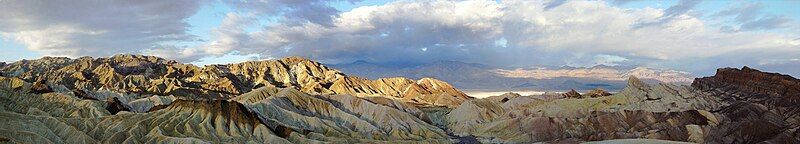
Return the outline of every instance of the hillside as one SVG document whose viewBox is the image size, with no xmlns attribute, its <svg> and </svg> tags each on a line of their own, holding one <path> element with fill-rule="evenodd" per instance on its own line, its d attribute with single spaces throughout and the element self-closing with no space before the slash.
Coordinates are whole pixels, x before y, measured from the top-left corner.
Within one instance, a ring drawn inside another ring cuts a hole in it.
<svg viewBox="0 0 800 144">
<path fill-rule="evenodd" d="M 404 78 L 367 79 L 350 76 L 313 61 L 294 57 L 281 59 L 199 67 L 156 57 L 132 55 L 119 55 L 106 58 L 46 58 L 9 63 L 2 66 L 0 80 L 0 141 L 14 143 L 395 143 L 522 143 L 545 142 L 572 143 L 595 141 L 605 142 L 660 143 L 693 142 L 698 143 L 800 143 L 800 111 L 796 107 L 800 102 L 800 80 L 791 76 L 760 71 L 750 68 L 720 68 L 714 76 L 695 79 L 691 85 L 677 85 L 666 83 L 650 84 L 634 76 L 625 80 L 625 88 L 613 94 L 598 89 L 583 93 L 575 91 L 528 96 L 511 93 L 480 99 L 467 96 L 446 82 L 431 78 L 415 80 Z"/>
</svg>

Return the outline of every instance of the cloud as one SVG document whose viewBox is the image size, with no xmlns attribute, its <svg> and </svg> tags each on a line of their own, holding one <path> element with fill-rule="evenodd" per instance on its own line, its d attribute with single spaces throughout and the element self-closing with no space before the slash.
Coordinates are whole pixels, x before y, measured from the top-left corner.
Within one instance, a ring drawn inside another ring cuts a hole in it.
<svg viewBox="0 0 800 144">
<path fill-rule="evenodd" d="M 755 20 L 746 22 L 742 24 L 740 28 L 743 30 L 768 30 L 788 27 L 790 22 L 792 20 L 784 16 L 769 15 L 771 16 L 765 16 Z"/>
<path fill-rule="evenodd" d="M 790 33 L 729 33 L 708 25 L 700 18 L 687 14 L 698 2 L 684 1 L 667 9 L 622 9 L 599 1 L 568 1 L 547 9 L 549 2 L 533 1 L 506 1 L 502 2 L 488 1 L 433 1 L 429 2 L 395 2 L 383 5 L 362 7 L 338 14 L 329 25 L 310 22 L 302 23 L 280 22 L 264 26 L 261 30 L 239 34 L 245 40 L 239 40 L 235 37 L 227 37 L 238 43 L 219 47 L 228 47 L 243 54 L 259 54 L 265 57 L 302 56 L 331 63 L 361 60 L 390 63 L 423 63 L 438 60 L 455 60 L 507 66 L 512 65 L 561 65 L 590 66 L 594 64 L 632 64 L 712 72 L 715 67 L 757 63 L 739 61 L 740 57 L 721 57 L 753 51 L 769 51 L 773 53 L 756 53 L 748 58 L 755 61 L 772 56 L 791 57 L 799 51 L 796 36 Z M 696 65 L 690 63 L 705 63 L 709 61 L 732 61 L 732 63 L 708 63 L 714 65 Z M 637 28 L 643 21 L 659 23 Z"/>
<path fill-rule="evenodd" d="M 551 8 L 557 7 L 565 3 L 567 1 L 565 0 L 552 0 L 552 1 L 545 3 L 544 8 L 546 10 L 553 9 Z"/>
<path fill-rule="evenodd" d="M 402 2 L 381 6 L 373 6 L 357 8 L 350 12 L 343 13 L 335 19 L 332 27 L 315 23 L 291 24 L 279 24 L 267 26 L 264 30 L 251 33 L 249 38 L 257 40 L 235 48 L 242 53 L 259 53 L 276 57 L 296 55 L 329 60 L 340 60 L 367 59 L 379 61 L 391 61 L 402 60 L 409 63 L 426 61 L 436 59 L 449 59 L 469 58 L 469 55 L 482 53 L 475 47 L 486 47 L 486 50 L 494 46 L 494 41 L 500 38 L 496 36 L 501 32 L 500 26 L 500 9 L 496 3 L 484 1 L 474 1 L 461 3 L 447 2 L 416 3 L 408 2 Z"/>
<path fill-rule="evenodd" d="M 687 18 L 683 16 L 685 14 L 691 10 L 698 4 L 702 1 L 700 0 L 682 0 L 677 3 L 677 4 L 670 7 L 664 10 L 661 16 L 655 19 L 651 20 L 644 20 L 638 24 L 634 25 L 634 28 L 639 28 L 656 25 L 661 25 L 675 20 L 681 18 Z"/>
<path fill-rule="evenodd" d="M 737 29 L 729 26 L 725 28 L 731 31 L 742 31 L 763 30 L 767 30 L 783 28 L 790 27 L 792 20 L 786 16 L 770 14 L 763 12 L 764 5 L 760 3 L 744 3 L 739 6 L 733 7 L 728 8 L 711 15 L 711 17 L 734 17 L 735 22 L 740 25 Z"/>
<path fill-rule="evenodd" d="M 40 52 L 46 55 L 67 56 L 105 56 L 120 53 L 138 53 L 144 50 L 148 50 L 169 41 L 192 41 L 196 37 L 186 32 L 189 25 L 184 20 L 196 12 L 203 1 L 186 0 L 164 1 L 119 1 L 115 0 L 103 1 L 87 0 L 65 1 L 39 1 L 17 0 L 4 0 L 0 2 L 0 7 L 3 11 L 0 15 L 0 34 L 4 37 L 25 45 L 28 49 Z"/>
<path fill-rule="evenodd" d="M 627 4 L 631 2 L 638 1 L 642 1 L 640 0 L 611 0 L 611 3 L 614 5 L 623 5 Z"/>
<path fill-rule="evenodd" d="M 256 1 L 223 1 L 236 7 L 241 11 L 251 12 L 257 15 L 266 16 L 282 16 L 284 22 L 290 22 L 297 23 L 310 22 L 323 25 L 331 25 L 332 20 L 336 17 L 339 11 L 328 5 L 332 2 L 345 1 L 353 3 L 361 0 L 260 0 Z"/>
<path fill-rule="evenodd" d="M 758 31 L 782 28 L 794 20 L 784 16 L 763 14 L 759 5 L 730 8 L 705 17 L 692 10 L 700 1 L 682 1 L 666 9 L 615 7 L 628 2 L 578 1 L 489 1 L 480 0 L 458 1 L 400 1 L 379 5 L 358 7 L 346 12 L 340 12 L 329 5 L 337 0 L 315 0 L 223 1 L 235 10 L 226 14 L 221 24 L 210 31 L 211 40 L 197 46 L 180 46 L 172 42 L 196 41 L 195 36 L 188 34 L 185 19 L 193 15 L 204 2 L 186 1 L 144 1 L 140 2 L 114 1 L 59 2 L 13 1 L 0 1 L 0 7 L 8 13 L 0 13 L 0 35 L 26 45 L 30 49 L 50 55 L 84 56 L 104 56 L 119 53 L 136 53 L 156 55 L 188 62 L 234 55 L 263 58 L 278 58 L 288 56 L 302 56 L 328 63 L 349 62 L 357 60 L 403 64 L 424 63 L 441 60 L 452 60 L 504 66 L 555 65 L 590 66 L 598 64 L 613 65 L 643 65 L 658 68 L 670 68 L 695 72 L 712 72 L 715 67 L 754 65 L 767 69 L 794 70 L 779 67 L 798 64 L 794 60 L 800 55 L 800 42 L 797 31 L 776 32 Z M 711 24 L 704 18 L 731 18 L 737 22 L 736 26 Z"/>
</svg>

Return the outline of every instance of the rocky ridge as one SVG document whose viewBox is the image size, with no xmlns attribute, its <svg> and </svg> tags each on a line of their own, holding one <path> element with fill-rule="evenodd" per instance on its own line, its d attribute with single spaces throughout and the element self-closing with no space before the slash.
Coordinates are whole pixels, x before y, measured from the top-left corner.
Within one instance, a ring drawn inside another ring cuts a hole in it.
<svg viewBox="0 0 800 144">
<path fill-rule="evenodd" d="M 347 95 L 310 95 L 292 88 L 262 87 L 229 100 L 201 100 L 171 99 L 171 97 L 151 97 L 130 101 L 127 106 L 135 107 L 136 111 L 149 107 L 147 111 L 134 113 L 122 110 L 114 114 L 109 106 L 117 106 L 121 99 L 113 98 L 118 103 L 110 103 L 89 99 L 83 99 L 63 93 L 56 92 L 43 94 L 30 93 L 29 84 L 18 79 L 2 77 L 2 83 L 19 82 L 18 86 L 0 88 L 0 118 L 4 123 L 0 128 L 0 137 L 16 142 L 31 143 L 114 143 L 118 142 L 143 143 L 312 143 L 329 142 L 398 142 L 453 143 L 450 137 L 440 128 L 430 125 L 428 117 L 414 105 L 380 97 L 363 98 Z M 166 105 L 154 105 L 158 101 L 166 101 Z M 150 105 L 141 106 L 143 102 Z M 29 135 L 12 135 L 21 133 Z"/>
<path fill-rule="evenodd" d="M 732 104 L 719 110 L 722 121 L 721 125 L 711 130 L 719 132 L 714 134 L 709 141 L 717 143 L 753 143 L 757 142 L 780 143 L 796 143 L 800 142 L 800 112 L 800 108 L 796 107 L 800 104 L 800 80 L 791 76 L 774 73 L 762 72 L 748 67 L 744 67 L 740 69 L 730 68 L 718 69 L 715 76 L 696 79 L 692 85 L 700 91 L 709 95 L 715 95 Z"/>
<path fill-rule="evenodd" d="M 428 79 L 383 78 L 373 80 L 351 77 L 312 61 L 296 58 L 198 67 L 152 57 L 129 55 L 120 55 L 108 58 L 49 58 L 11 63 L 0 67 L 0 131 L 0 141 L 23 143 L 311 143 L 509 143 L 554 142 L 574 143 L 592 141 L 645 143 L 650 142 L 741 143 L 799 143 L 797 99 L 800 80 L 790 76 L 763 72 L 745 67 L 741 69 L 727 68 L 719 69 L 715 76 L 696 79 L 692 85 L 648 84 L 635 77 L 629 78 L 625 89 L 613 94 L 597 89 L 581 94 L 576 91 L 568 96 L 547 93 L 541 96 L 524 96 L 512 93 L 480 99 L 470 98 L 443 81 Z"/>
<path fill-rule="evenodd" d="M 42 92 L 53 91 L 45 86 L 49 86 L 60 92 L 71 92 L 80 97 L 97 99 L 97 95 L 91 94 L 100 91 L 106 91 L 127 94 L 154 95 L 167 96 L 171 95 L 193 99 L 227 99 L 250 91 L 263 86 L 284 87 L 291 87 L 307 93 L 322 94 L 349 94 L 359 96 L 385 96 L 410 102 L 427 105 L 454 106 L 471 98 L 445 82 L 429 78 L 424 78 L 417 81 L 404 78 L 391 78 L 371 80 L 348 76 L 337 70 L 331 69 L 316 62 L 301 58 L 291 57 L 277 60 L 257 61 L 223 65 L 212 65 L 201 67 L 185 64 L 150 56 L 128 55 L 117 55 L 109 58 L 98 58 L 84 57 L 76 59 L 57 57 L 47 57 L 36 60 L 25 60 L 8 64 L 0 67 L 0 72 L 5 76 L 19 78 L 27 82 L 34 83 Z"/>
<path fill-rule="evenodd" d="M 620 93 L 603 97 L 581 97 L 576 91 L 577 97 L 557 99 L 540 99 L 528 96 L 512 97 L 506 101 L 486 98 L 467 101 L 447 115 L 448 128 L 458 135 L 464 136 L 471 135 L 476 136 L 481 142 L 496 143 L 512 143 L 536 141 L 554 141 L 568 139 L 574 139 L 580 141 L 587 141 L 611 139 L 638 138 L 658 139 L 678 141 L 688 141 L 689 136 L 688 131 L 682 127 L 708 126 L 717 123 L 715 116 L 705 109 L 712 109 L 720 107 L 721 103 L 717 102 L 713 97 L 699 96 L 689 92 L 689 87 L 664 84 L 658 85 L 648 85 L 635 78 L 630 78 L 628 87 Z M 677 92 L 684 88 L 685 93 Z M 660 97 L 655 100 L 651 97 Z"/>
</svg>

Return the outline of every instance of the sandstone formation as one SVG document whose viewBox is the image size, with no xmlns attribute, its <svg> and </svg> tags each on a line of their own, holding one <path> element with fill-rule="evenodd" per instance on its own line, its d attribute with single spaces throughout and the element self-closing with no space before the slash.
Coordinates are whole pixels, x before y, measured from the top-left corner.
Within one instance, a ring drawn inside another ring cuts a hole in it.
<svg viewBox="0 0 800 144">
<path fill-rule="evenodd" d="M 362 98 L 346 95 L 310 95 L 290 88 L 273 88 L 265 87 L 243 95 L 233 100 L 246 104 L 244 105 L 257 113 L 259 117 L 270 123 L 275 123 L 275 127 L 283 127 L 285 133 L 295 139 L 308 139 L 312 141 L 347 142 L 409 141 L 415 141 L 429 143 L 452 143 L 444 131 L 419 118 L 428 118 L 413 106 L 393 105 L 389 106 L 375 103 Z"/>
<path fill-rule="evenodd" d="M 691 125 L 704 126 L 707 130 L 710 125 L 718 123 L 715 117 L 706 110 L 720 107 L 721 103 L 716 101 L 713 97 L 699 96 L 692 93 L 691 87 L 664 84 L 654 85 L 648 85 L 635 78 L 630 78 L 628 87 L 619 93 L 609 96 L 592 98 L 588 97 L 584 98 L 580 97 L 559 99 L 542 99 L 526 96 L 518 97 L 505 101 L 498 101 L 494 99 L 477 99 L 466 102 L 449 113 L 446 118 L 448 126 L 456 135 L 465 136 L 476 136 L 481 142 L 500 143 L 514 143 L 538 141 L 555 141 L 565 139 L 576 139 L 580 141 L 587 141 L 628 138 L 646 138 L 679 141 L 685 141 L 689 138 L 685 127 Z M 671 129 L 675 127 L 680 129 Z"/>
<path fill-rule="evenodd" d="M 583 96 L 579 93 L 573 89 L 567 92 L 562 94 L 564 97 L 569 98 L 582 98 Z"/>
<path fill-rule="evenodd" d="M 277 60 L 255 61 L 223 65 L 212 65 L 201 67 L 150 56 L 128 55 L 118 55 L 108 58 L 97 58 L 85 57 L 74 59 L 59 57 L 47 57 L 36 60 L 25 60 L 4 65 L 0 69 L 0 73 L 8 77 L 16 77 L 34 84 L 34 91 L 40 93 L 52 92 L 51 87 L 65 87 L 61 90 L 73 91 L 74 95 L 91 99 L 98 99 L 91 92 L 104 90 L 118 93 L 168 96 L 172 95 L 192 99 L 227 99 L 248 92 L 253 89 L 265 86 L 282 87 L 292 87 L 304 92 L 318 94 L 348 94 L 358 96 L 385 96 L 423 105 L 454 106 L 472 98 L 457 90 L 445 82 L 429 78 L 421 79 L 417 81 L 404 78 L 391 78 L 371 80 L 348 76 L 338 71 L 309 60 L 295 57 L 291 57 Z"/>
<path fill-rule="evenodd" d="M 563 93 L 562 92 L 561 97 L 570 98 L 580 99 L 581 98 L 591 98 L 602 97 L 612 95 L 612 94 L 600 88 L 595 88 L 597 89 L 590 90 L 587 92 L 583 94 L 580 93 L 573 89 L 565 93 Z M 542 95 L 542 97 L 545 97 L 545 95 Z"/>
<path fill-rule="evenodd" d="M 577 98 L 576 94 L 571 92 L 564 95 L 569 97 L 562 99 L 540 99 L 536 97 L 517 97 L 506 100 L 495 98 L 477 99 L 466 102 L 449 113 L 445 118 L 448 129 L 457 135 L 476 137 L 480 142 L 499 143 L 519 143 L 541 141 L 561 142 L 568 141 L 576 142 L 615 139 L 643 138 L 704 143 L 796 143 L 800 142 L 797 135 L 798 119 L 796 105 L 800 80 L 789 76 L 771 73 L 766 73 L 745 67 L 741 69 L 725 68 L 719 70 L 715 76 L 697 79 L 692 86 L 678 86 L 666 84 L 649 85 L 634 77 L 628 79 L 628 86 L 618 93 L 603 97 L 587 97 Z"/>
<path fill-rule="evenodd" d="M 147 113 L 130 113 L 122 111 L 114 115 L 105 108 L 119 105 L 93 100 L 81 100 L 62 93 L 37 94 L 33 93 L 21 93 L 17 91 L 27 91 L 23 89 L 11 89 L 1 88 L 0 93 L 0 119 L 3 123 L 0 127 L 0 137 L 9 141 L 19 143 L 151 143 L 220 142 L 267 142 L 290 143 L 284 139 L 275 136 L 251 114 L 246 114 L 247 109 L 234 103 L 225 101 L 208 102 L 194 101 L 184 101 L 183 104 L 171 105 L 163 110 Z"/>
<path fill-rule="evenodd" d="M 8 89 L 2 89 L 2 108 L 0 112 L 0 120 L 4 120 L 4 124 L 0 129 L 5 132 L 0 137 L 16 142 L 29 143 L 113 143 L 117 142 L 148 143 L 204 143 L 208 142 L 217 143 L 305 143 L 328 142 L 398 142 L 453 143 L 450 137 L 442 130 L 419 118 L 427 116 L 415 107 L 394 102 L 393 107 L 370 102 L 366 99 L 347 95 L 311 95 L 289 88 L 274 88 L 264 87 L 236 98 L 232 101 L 218 100 L 184 100 L 178 99 L 167 104 L 153 107 L 145 113 L 133 113 L 121 111 L 114 115 L 108 107 L 116 107 L 120 102 L 115 96 L 110 103 L 93 100 L 82 100 L 60 93 L 37 94 L 12 92 Z M 17 133 L 25 133 L 30 135 L 11 135 Z M 236 101 L 247 103 L 243 105 Z M 157 99 L 152 97 L 148 100 Z"/>
<path fill-rule="evenodd" d="M 763 72 L 747 67 L 741 69 L 729 68 L 718 69 L 715 76 L 696 79 L 692 85 L 704 93 L 716 96 L 731 104 L 719 111 L 721 121 L 720 126 L 710 130 L 717 132 L 710 135 L 706 142 L 719 143 L 755 143 L 759 142 L 776 143 L 800 143 L 800 112 L 800 80 L 791 76 L 772 73 Z"/>
<path fill-rule="evenodd" d="M 597 89 L 591 90 L 590 91 L 586 93 L 586 96 L 594 98 L 595 97 L 600 97 L 612 95 L 612 94 L 602 89 L 598 88 Z"/>
<path fill-rule="evenodd" d="M 297 58 L 197 67 L 155 57 L 128 55 L 120 55 L 108 58 L 45 58 L 0 65 L 0 142 L 19 143 L 530 143 L 539 142 L 572 143 L 586 142 L 617 143 L 800 143 L 800 108 L 800 80 L 790 76 L 764 72 L 745 67 L 741 69 L 729 68 L 719 69 L 715 76 L 696 79 L 692 85 L 648 84 L 635 77 L 627 78 L 627 87 L 613 94 L 600 89 L 592 90 L 582 94 L 574 90 L 562 94 L 548 93 L 538 96 L 524 96 L 513 93 L 479 99 L 469 97 L 445 82 L 428 78 L 417 80 L 402 78 L 384 78 L 372 80 L 349 76 L 309 60 Z"/>
</svg>

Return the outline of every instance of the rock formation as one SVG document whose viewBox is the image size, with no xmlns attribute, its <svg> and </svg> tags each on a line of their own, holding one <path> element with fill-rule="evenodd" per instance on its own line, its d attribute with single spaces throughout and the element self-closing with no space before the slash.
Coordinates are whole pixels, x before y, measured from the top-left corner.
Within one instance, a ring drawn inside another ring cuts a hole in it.
<svg viewBox="0 0 800 144">
<path fill-rule="evenodd" d="M 347 95 L 311 95 L 289 88 L 275 88 L 265 87 L 243 95 L 233 100 L 243 103 L 267 122 L 276 124 L 269 127 L 283 127 L 286 133 L 298 139 L 310 139 L 314 141 L 344 142 L 351 141 L 365 142 L 388 141 L 413 141 L 443 143 L 451 143 L 449 138 L 443 130 L 429 124 L 420 118 L 428 119 L 422 112 L 413 106 L 399 105 L 386 105 L 374 103 L 366 99 Z"/>
<path fill-rule="evenodd" d="M 718 132 L 707 136 L 706 142 L 721 143 L 754 143 L 758 142 L 777 143 L 799 143 L 800 139 L 800 108 L 796 107 L 800 104 L 800 80 L 791 76 L 764 72 L 746 67 L 740 69 L 730 68 L 718 69 L 715 76 L 696 79 L 692 86 L 706 94 L 716 96 L 731 104 L 721 109 L 719 114 L 723 123 L 711 130 Z"/>
<path fill-rule="evenodd" d="M 541 99 L 525 96 L 513 98 L 505 102 L 489 99 L 477 99 L 466 102 L 449 113 L 446 118 L 449 129 L 459 136 L 476 136 L 481 142 L 496 143 L 516 143 L 538 141 L 554 141 L 566 139 L 575 139 L 579 141 L 587 141 L 630 138 L 643 138 L 679 141 L 686 141 L 689 137 L 685 128 L 698 126 L 705 127 L 716 123 L 716 118 L 704 108 L 717 107 L 718 103 L 711 99 L 690 94 L 690 87 L 682 87 L 662 84 L 654 86 L 644 84 L 636 78 L 631 78 L 627 88 L 620 93 L 604 97 L 588 98 L 581 98 L 579 94 L 576 98 L 554 99 Z M 662 99 L 647 99 L 648 95 L 658 96 Z M 711 100 L 712 104 L 702 103 Z M 670 123 L 662 123 L 666 121 L 674 121 Z M 686 91 L 684 94 L 678 91 Z"/>
<path fill-rule="evenodd" d="M 595 97 L 600 97 L 612 95 L 612 94 L 602 89 L 598 88 L 597 89 L 591 90 L 590 91 L 586 93 L 586 96 L 594 98 Z"/>
<path fill-rule="evenodd" d="M 0 112 L 0 121 L 4 121 L 0 128 L 0 136 L 13 142 L 26 143 L 168 143 L 206 143 L 210 142 L 219 143 L 242 143 L 246 142 L 265 143 L 291 143 L 285 139 L 278 136 L 239 104 L 225 101 L 180 101 L 161 110 L 145 113 L 132 113 L 122 112 L 112 115 L 102 107 L 103 103 L 92 100 L 75 100 L 68 96 L 55 93 L 40 95 L 4 95 L 4 105 L 12 103 L 20 107 L 4 107 L 5 111 Z"/>
<path fill-rule="evenodd" d="M 569 98 L 582 98 L 583 96 L 579 93 L 573 89 L 567 92 L 562 94 L 564 97 Z"/>
<path fill-rule="evenodd" d="M 131 93 L 166 96 L 171 95 L 193 99 L 228 99 L 262 86 L 285 87 L 292 87 L 306 93 L 327 94 L 347 94 L 359 96 L 386 96 L 424 105 L 454 106 L 472 98 L 454 88 L 445 82 L 429 78 L 425 78 L 415 81 L 404 78 L 392 78 L 371 80 L 348 76 L 338 71 L 306 59 L 293 57 L 276 60 L 260 61 L 255 61 L 223 65 L 212 65 L 201 67 L 185 64 L 150 56 L 128 55 L 118 55 L 108 58 L 98 58 L 84 57 L 76 59 L 57 57 L 47 57 L 36 60 L 25 60 L 8 64 L 0 67 L 0 73 L 10 77 L 16 77 L 29 82 L 34 82 L 35 91 L 41 93 L 51 92 L 49 85 L 63 86 L 75 94 L 95 99 L 94 95 L 82 95 L 88 92 L 104 90 L 122 93 Z"/>
<path fill-rule="evenodd" d="M 429 78 L 414 80 L 403 78 L 364 79 L 347 75 L 306 59 L 294 58 L 197 67 L 155 57 L 130 55 L 119 55 L 108 58 L 82 58 L 74 59 L 49 57 L 0 65 L 0 142 L 21 143 L 478 143 L 523 143 L 544 142 L 567 143 L 590 142 L 670 143 L 674 142 L 719 143 L 800 143 L 800 108 L 800 80 L 790 76 L 764 72 L 745 67 L 741 69 L 729 68 L 719 69 L 715 76 L 696 79 L 692 85 L 648 84 L 635 77 L 628 78 L 626 87 L 613 95 L 599 88 L 582 94 L 574 90 L 563 94 L 547 93 L 540 96 L 524 96 L 513 93 L 479 99 L 471 98 L 445 82 Z"/>
</svg>

